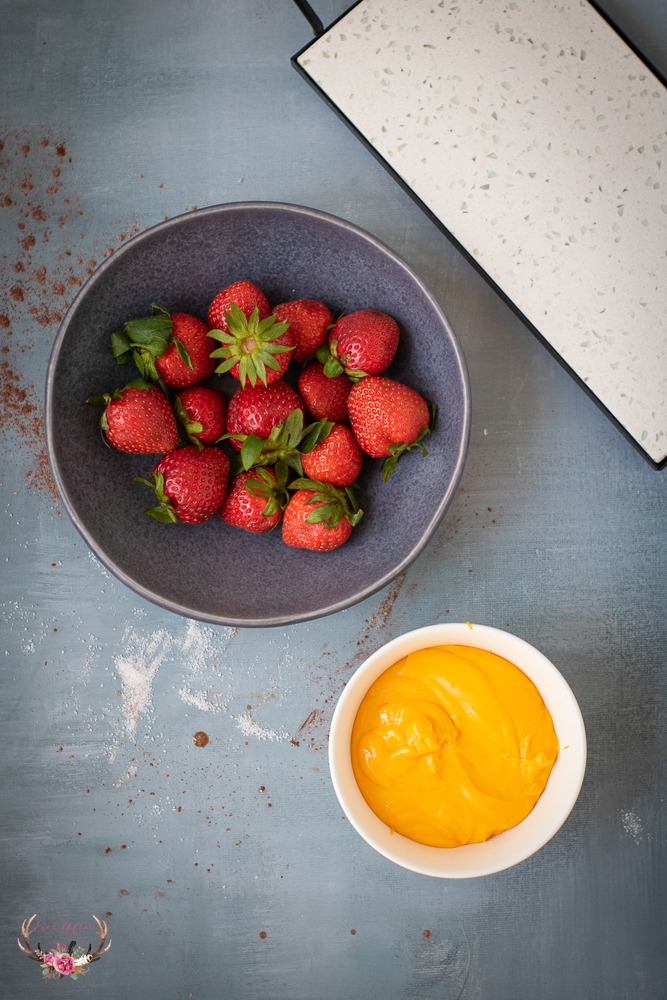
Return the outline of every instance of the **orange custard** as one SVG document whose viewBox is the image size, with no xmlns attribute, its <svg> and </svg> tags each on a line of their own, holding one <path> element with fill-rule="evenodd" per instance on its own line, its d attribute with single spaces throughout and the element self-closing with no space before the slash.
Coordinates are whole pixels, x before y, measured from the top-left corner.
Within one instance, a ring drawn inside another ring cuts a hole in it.
<svg viewBox="0 0 667 1000">
<path fill-rule="evenodd" d="M 362 699 L 353 727 L 351 744 L 353 771 L 363 796 L 374 813 L 394 831 L 429 846 L 450 847 L 482 842 L 524 820 L 542 793 L 560 749 L 552 719 L 534 683 L 516 665 L 489 651 L 462 645 L 443 645 L 412 652 L 379 676 Z"/>
</svg>

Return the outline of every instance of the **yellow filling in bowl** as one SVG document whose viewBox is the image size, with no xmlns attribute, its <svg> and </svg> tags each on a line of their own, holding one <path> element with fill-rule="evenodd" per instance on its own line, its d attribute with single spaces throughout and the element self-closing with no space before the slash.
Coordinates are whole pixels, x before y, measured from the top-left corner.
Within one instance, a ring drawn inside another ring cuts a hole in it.
<svg viewBox="0 0 667 1000">
<path fill-rule="evenodd" d="M 516 665 L 489 651 L 461 645 L 445 645 L 419 650 L 400 660 L 378 677 L 363 698 L 353 726 L 351 747 L 354 775 L 368 805 L 392 830 L 427 846 L 450 847 L 481 842 L 519 823 L 529 814 L 545 787 L 560 748 L 551 716 L 536 686 Z"/>
</svg>

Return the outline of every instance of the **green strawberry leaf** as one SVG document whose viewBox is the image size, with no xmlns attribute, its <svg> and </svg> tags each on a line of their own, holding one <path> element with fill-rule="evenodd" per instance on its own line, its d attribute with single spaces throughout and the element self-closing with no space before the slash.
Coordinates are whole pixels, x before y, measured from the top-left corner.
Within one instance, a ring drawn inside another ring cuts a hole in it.
<svg viewBox="0 0 667 1000">
<path fill-rule="evenodd" d="M 124 324 L 124 330 L 128 336 L 133 346 L 151 349 L 159 349 L 161 344 L 165 350 L 168 345 L 172 330 L 172 322 L 168 314 L 160 314 L 139 318 L 128 321 Z"/>
<path fill-rule="evenodd" d="M 199 450 L 203 450 L 203 444 L 195 435 L 204 430 L 202 422 L 190 421 L 188 411 L 183 405 L 180 396 L 175 396 L 174 409 L 178 422 L 182 425 L 189 441 L 199 447 Z"/>
<path fill-rule="evenodd" d="M 381 466 L 381 475 L 383 483 L 387 483 L 389 479 L 395 470 L 400 454 L 392 454 L 391 456 L 385 459 Z"/>
<path fill-rule="evenodd" d="M 170 500 L 164 490 L 164 478 L 163 473 L 153 472 L 152 481 L 141 477 L 134 477 L 132 481 L 143 484 L 153 489 L 155 495 L 158 501 L 157 505 L 146 510 L 145 513 L 152 518 L 162 523 L 182 523 L 181 520 L 174 511 Z"/>
<path fill-rule="evenodd" d="M 319 421 L 308 426 L 303 433 L 300 441 L 299 448 L 301 454 L 309 454 L 314 448 L 328 437 L 334 425 L 334 423 L 324 418 Z"/>
<path fill-rule="evenodd" d="M 215 372 L 218 374 L 223 374 L 229 371 L 237 363 L 237 359 L 231 357 L 216 367 Z M 222 349 L 211 352 L 210 357 L 215 358 L 223 356 Z"/>
<path fill-rule="evenodd" d="M 247 435 L 243 443 L 241 451 L 241 459 L 244 470 L 248 471 L 261 460 L 266 443 L 266 440 L 256 435 Z"/>
<path fill-rule="evenodd" d="M 337 358 L 330 354 L 323 365 L 323 371 L 326 376 L 331 378 L 336 377 L 344 372 L 345 370 L 343 366 Z"/>
<path fill-rule="evenodd" d="M 155 359 L 163 355 L 171 341 L 173 326 L 169 312 L 153 303 L 151 315 L 130 320 L 125 323 L 122 332 L 112 333 L 111 338 L 112 353 L 118 364 L 125 364 L 133 360 L 141 375 L 153 382 L 161 382 L 155 366 Z"/>
<path fill-rule="evenodd" d="M 366 377 L 368 373 L 366 371 L 357 369 L 344 369 L 345 372 L 349 379 L 354 383 L 359 382 L 362 378 Z"/>
<path fill-rule="evenodd" d="M 161 523 L 181 523 L 181 519 L 177 516 L 171 507 L 160 505 L 146 509 L 145 514 Z"/>
<path fill-rule="evenodd" d="M 286 482 L 287 470 L 283 463 L 278 462 L 274 470 L 275 476 L 270 473 L 266 467 L 260 467 L 256 469 L 256 478 L 248 478 L 245 483 L 245 488 L 251 495 L 266 498 L 266 504 L 262 511 L 262 516 L 271 517 L 285 508 L 289 500 L 289 495 L 286 488 Z"/>
<path fill-rule="evenodd" d="M 111 337 L 112 355 L 120 366 L 128 363 L 132 360 L 132 346 L 128 335 L 125 331 L 112 333 Z"/>
<path fill-rule="evenodd" d="M 296 448 L 299 444 L 301 440 L 303 432 L 303 413 L 301 409 L 297 408 L 288 415 L 275 430 L 278 432 L 277 437 L 286 448 Z"/>
<path fill-rule="evenodd" d="M 194 364 L 186 347 L 179 338 L 174 337 L 173 340 L 180 358 L 186 366 L 192 370 L 194 369 Z"/>
<path fill-rule="evenodd" d="M 114 394 L 104 393 L 105 394 L 94 395 L 89 397 L 85 400 L 86 404 L 106 407 L 114 397 Z"/>
<path fill-rule="evenodd" d="M 284 457 L 284 461 L 287 466 L 295 472 L 298 476 L 303 477 L 304 472 L 301 459 L 298 453 L 292 453 Z"/>
<path fill-rule="evenodd" d="M 309 523 L 323 523 L 330 527 L 335 527 L 344 515 L 352 527 L 357 526 L 364 512 L 359 509 L 352 487 L 341 489 L 330 484 L 304 478 L 298 478 L 289 484 L 289 489 L 300 490 L 309 490 L 314 494 L 307 503 L 323 505 L 311 511 L 305 520 Z"/>
<path fill-rule="evenodd" d="M 430 416 L 429 423 L 422 429 L 417 437 L 413 442 L 397 444 L 390 446 L 390 456 L 385 459 L 381 466 L 381 474 L 383 482 L 387 482 L 395 470 L 398 461 L 404 453 L 416 447 L 420 449 L 423 457 L 427 456 L 428 452 L 423 443 L 423 439 L 430 433 L 435 423 L 437 415 L 437 405 L 430 403 L 428 406 Z"/>
</svg>

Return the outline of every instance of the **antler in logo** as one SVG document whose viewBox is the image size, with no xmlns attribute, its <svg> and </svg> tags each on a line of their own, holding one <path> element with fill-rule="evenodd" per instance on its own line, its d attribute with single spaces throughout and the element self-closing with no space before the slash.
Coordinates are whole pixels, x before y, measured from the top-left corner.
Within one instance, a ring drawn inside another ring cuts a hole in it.
<svg viewBox="0 0 667 1000">
<path fill-rule="evenodd" d="M 67 947 L 59 945 L 48 951 L 43 951 L 39 942 L 35 950 L 30 943 L 30 937 L 34 930 L 31 926 L 37 915 L 33 914 L 29 920 L 24 920 L 21 927 L 21 933 L 23 940 L 17 939 L 18 946 L 31 959 L 40 963 L 43 969 L 43 975 L 48 979 L 63 978 L 68 975 L 74 980 L 87 971 L 87 965 L 98 960 L 107 953 L 112 943 L 111 939 L 106 943 L 108 928 L 106 922 L 93 916 L 98 928 L 99 945 L 94 952 L 90 943 L 86 952 L 82 946 L 76 947 L 76 941 L 71 941 Z"/>
</svg>

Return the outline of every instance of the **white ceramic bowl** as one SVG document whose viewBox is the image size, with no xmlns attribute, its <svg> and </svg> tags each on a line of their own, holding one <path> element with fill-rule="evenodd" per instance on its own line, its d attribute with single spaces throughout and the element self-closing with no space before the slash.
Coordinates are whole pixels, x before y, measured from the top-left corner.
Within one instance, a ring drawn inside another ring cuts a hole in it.
<svg viewBox="0 0 667 1000">
<path fill-rule="evenodd" d="M 329 765 L 335 792 L 349 821 L 367 843 L 387 859 L 418 873 L 445 878 L 468 878 L 491 874 L 514 866 L 536 852 L 553 837 L 568 817 L 577 799 L 584 777 L 586 762 L 586 733 L 580 709 L 568 684 L 553 664 L 540 652 L 521 638 L 489 626 L 464 623 L 447 623 L 423 627 L 400 636 L 378 649 L 360 666 L 348 682 L 336 706 L 331 725 L 329 745 Z M 483 843 L 447 848 L 422 845 L 390 830 L 372 811 L 361 794 L 353 773 L 350 748 L 353 724 L 361 701 L 370 686 L 386 669 L 411 652 L 432 646 L 460 644 L 492 651 L 518 666 L 537 686 L 552 717 L 560 746 L 560 751 L 544 791 L 531 812 L 521 823 Z"/>
</svg>

